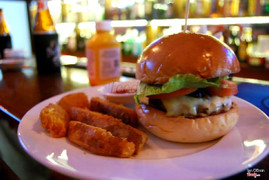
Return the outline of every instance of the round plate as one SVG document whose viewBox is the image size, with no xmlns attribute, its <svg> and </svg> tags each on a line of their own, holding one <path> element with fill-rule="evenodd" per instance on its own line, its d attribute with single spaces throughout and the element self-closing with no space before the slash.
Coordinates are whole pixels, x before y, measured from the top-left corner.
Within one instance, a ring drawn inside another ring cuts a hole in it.
<svg viewBox="0 0 269 180">
<path fill-rule="evenodd" d="M 112 157 L 99 156 L 86 151 L 72 144 L 65 138 L 52 138 L 41 126 L 39 115 L 41 109 L 50 103 L 55 103 L 63 96 L 68 94 L 64 93 L 46 100 L 38 104 L 28 111 L 22 119 L 19 125 L 18 132 L 18 136 L 21 144 L 25 151 L 42 164 L 51 169 L 72 177 L 85 179 L 89 178 L 108 179 L 171 179 L 217 179 L 229 176 L 240 172 L 250 167 L 264 158 L 269 153 L 269 119 L 264 113 L 254 106 L 244 100 L 234 97 L 234 100 L 238 105 L 240 113 L 240 118 L 237 124 L 230 133 L 220 139 L 206 143 L 191 144 L 173 143 L 161 140 L 149 134 L 149 139 L 144 148 L 138 155 L 128 159 Z M 100 96 L 99 87 L 94 87 L 68 92 L 69 93 L 80 92 L 84 92 L 88 95 L 89 99 L 94 96 Z"/>
</svg>

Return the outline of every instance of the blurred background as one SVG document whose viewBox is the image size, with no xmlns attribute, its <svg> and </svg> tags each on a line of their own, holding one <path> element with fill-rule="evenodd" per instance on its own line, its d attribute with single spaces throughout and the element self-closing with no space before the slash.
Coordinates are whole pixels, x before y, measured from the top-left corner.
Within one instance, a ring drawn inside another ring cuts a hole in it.
<svg viewBox="0 0 269 180">
<path fill-rule="evenodd" d="M 56 30 L 59 35 L 59 41 L 61 49 L 63 64 L 76 63 L 81 62 L 82 65 L 87 61 L 85 57 L 85 43 L 95 32 L 95 21 L 110 19 L 114 28 L 117 39 L 122 45 L 122 49 L 123 61 L 132 62 L 136 62 L 137 58 L 145 46 L 154 40 L 161 36 L 182 31 L 184 23 L 186 0 L 83 0 L 48 0 L 49 9 L 56 27 Z M 241 62 L 251 66 L 269 68 L 269 0 L 190 0 L 190 7 L 188 25 L 189 31 L 211 34 L 216 36 L 232 47 Z M 32 57 L 31 35 L 37 9 L 37 2 L 32 0 L 0 0 L 0 6 L 3 10 L 6 21 L 10 30 L 13 48 L 24 50 L 26 57 Z M 66 59 L 64 55 L 69 55 Z"/>
</svg>

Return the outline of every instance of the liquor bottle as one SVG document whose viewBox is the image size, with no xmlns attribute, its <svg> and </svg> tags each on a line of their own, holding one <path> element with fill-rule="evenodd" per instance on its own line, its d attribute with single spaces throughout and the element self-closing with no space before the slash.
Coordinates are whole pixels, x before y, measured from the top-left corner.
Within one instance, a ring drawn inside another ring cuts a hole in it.
<svg viewBox="0 0 269 180">
<path fill-rule="evenodd" d="M 240 30 L 239 26 L 230 26 L 229 30 L 230 29 L 229 45 L 237 56 L 238 58 L 238 51 L 240 43 L 240 38 L 239 36 Z"/>
<path fill-rule="evenodd" d="M 262 5 L 262 15 L 269 15 L 269 0 L 265 0 L 261 1 Z"/>
<path fill-rule="evenodd" d="M 116 40 L 113 29 L 111 25 L 111 21 L 101 21 L 96 23 L 96 34 L 91 37 L 87 42 L 86 47 L 86 56 L 88 59 L 88 63 L 87 67 L 88 71 L 90 85 L 99 85 L 104 84 L 115 81 L 118 81 L 121 75 L 120 69 L 121 55 L 121 44 Z"/>
<path fill-rule="evenodd" d="M 251 46 L 252 40 L 252 28 L 250 27 L 247 27 L 243 28 L 243 30 L 240 40 L 241 41 L 239 47 L 238 51 L 238 55 L 239 61 L 244 62 L 246 62 L 247 61 L 249 56 L 248 47 Z"/>
<path fill-rule="evenodd" d="M 9 33 L 9 30 L 7 26 L 6 22 L 4 18 L 3 11 L 4 10 L 0 9 L 0 59 L 4 59 L 5 58 L 4 55 L 4 51 L 5 49 L 9 49 L 12 48 L 11 37 Z"/>
<path fill-rule="evenodd" d="M 211 2 L 212 4 L 211 0 L 197 0 L 196 2 L 197 6 L 196 11 L 196 16 L 200 18 L 201 17 L 209 17 L 211 13 Z"/>
<path fill-rule="evenodd" d="M 79 23 L 82 22 L 82 14 L 83 13 L 79 12 L 77 14 L 77 20 L 75 29 L 76 39 L 76 50 L 79 51 L 83 51 L 84 53 L 85 49 L 85 46 L 86 42 L 84 37 L 82 35 L 81 28 L 80 30 Z"/>
<path fill-rule="evenodd" d="M 51 17 L 48 7 L 47 0 L 38 0 L 38 7 L 34 26 L 33 31 L 33 42 L 34 50 L 36 58 L 36 64 L 38 73 L 41 74 L 59 73 L 60 71 L 61 66 L 60 59 L 60 49 L 58 41 L 58 35 L 56 32 L 55 26 Z"/>
<path fill-rule="evenodd" d="M 221 16 L 227 17 L 234 16 L 238 16 L 239 12 L 239 8 L 240 2 L 239 0 L 218 0 L 218 12 L 220 15 Z"/>
<path fill-rule="evenodd" d="M 148 20 L 152 19 L 152 13 L 153 5 L 153 1 L 151 0 L 146 0 L 145 3 L 145 18 Z"/>
<path fill-rule="evenodd" d="M 234 17 L 237 17 L 239 14 L 240 0 L 233 0 L 231 1 L 230 10 L 230 15 Z"/>
<path fill-rule="evenodd" d="M 255 16 L 256 14 L 257 7 L 256 6 L 256 1 L 258 0 L 248 0 L 248 12 L 249 16 Z"/>
</svg>

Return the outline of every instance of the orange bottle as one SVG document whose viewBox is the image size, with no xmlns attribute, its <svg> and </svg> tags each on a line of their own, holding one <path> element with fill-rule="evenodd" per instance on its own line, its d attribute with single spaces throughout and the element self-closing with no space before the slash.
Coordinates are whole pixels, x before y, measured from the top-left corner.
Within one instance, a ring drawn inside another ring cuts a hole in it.
<svg viewBox="0 0 269 180">
<path fill-rule="evenodd" d="M 41 33 L 39 34 L 46 33 L 44 34 L 50 33 L 54 33 L 56 31 L 55 26 L 53 22 L 52 17 L 51 17 L 47 2 L 47 0 L 38 0 L 38 2 L 37 6 L 38 6 L 34 27 L 33 31 L 36 33 Z"/>
<path fill-rule="evenodd" d="M 91 37 L 87 42 L 86 47 L 86 56 L 88 59 L 88 63 L 87 67 L 88 71 L 90 85 L 94 86 L 95 85 L 100 85 L 115 81 L 118 81 L 121 75 L 120 67 L 121 57 L 121 44 L 116 40 L 113 29 L 111 25 L 111 21 L 102 21 L 100 22 L 96 22 L 96 34 Z"/>
</svg>

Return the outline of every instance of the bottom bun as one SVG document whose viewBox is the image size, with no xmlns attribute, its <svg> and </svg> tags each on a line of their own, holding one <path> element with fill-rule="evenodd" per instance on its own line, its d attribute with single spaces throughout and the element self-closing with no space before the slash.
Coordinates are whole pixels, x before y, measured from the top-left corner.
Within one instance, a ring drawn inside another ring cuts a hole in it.
<svg viewBox="0 0 269 180">
<path fill-rule="evenodd" d="M 138 117 L 139 121 L 148 131 L 157 136 L 163 139 L 170 141 L 176 142 L 191 143 L 195 143 L 204 142 L 216 139 L 226 134 L 234 127 L 237 122 L 239 118 L 238 107 L 234 102 L 232 107 L 229 111 L 215 115 L 208 116 L 206 117 L 189 119 L 182 116 L 174 117 L 167 117 L 164 112 L 144 104 L 136 106 L 136 110 Z"/>
</svg>

